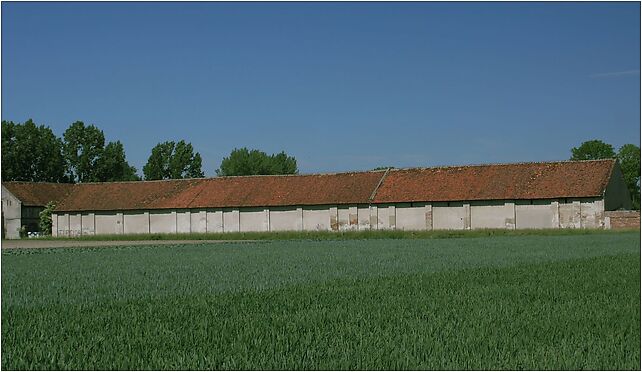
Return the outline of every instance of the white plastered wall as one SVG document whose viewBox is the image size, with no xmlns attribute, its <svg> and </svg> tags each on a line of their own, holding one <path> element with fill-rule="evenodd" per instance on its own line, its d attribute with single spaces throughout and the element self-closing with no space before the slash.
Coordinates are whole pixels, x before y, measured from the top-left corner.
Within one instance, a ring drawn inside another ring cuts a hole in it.
<svg viewBox="0 0 642 372">
<path fill-rule="evenodd" d="M 358 228 L 360 231 L 363 230 L 370 230 L 371 228 L 370 222 L 371 216 L 371 209 L 369 205 L 363 205 L 363 204 L 357 206 Z"/>
<path fill-rule="evenodd" d="M 90 234 L 108 234 L 165 233 L 263 231 L 338 231 L 375 229 L 388 230 L 472 229 L 493 228 L 505 229 L 548 228 L 604 228 L 604 200 L 600 198 L 580 199 L 497 201 L 410 203 L 332 206 L 302 206 L 262 208 L 195 209 L 111 212 L 53 213 L 53 224 L 57 235 L 70 236 Z"/>
<path fill-rule="evenodd" d="M 268 231 L 268 214 L 264 208 L 243 208 L 239 211 L 240 231 L 243 232 L 259 232 Z"/>
<path fill-rule="evenodd" d="M 149 212 L 143 211 L 123 211 L 124 234 L 146 234 L 150 232 L 150 217 Z"/>
<path fill-rule="evenodd" d="M 176 211 L 176 233 L 191 233 L 191 211 L 188 209 L 180 209 Z"/>
<path fill-rule="evenodd" d="M 469 208 L 465 207 L 464 203 L 460 202 L 441 202 L 432 204 L 432 224 L 434 230 L 462 230 L 466 227 L 465 222 Z"/>
<path fill-rule="evenodd" d="M 582 200 L 580 203 L 581 227 L 584 228 L 604 228 L 605 208 L 605 204 L 603 199 L 596 199 L 589 200 Z"/>
<path fill-rule="evenodd" d="M 330 212 L 331 208 L 327 206 L 307 206 L 303 208 L 303 229 L 307 231 L 325 231 L 330 230 Z"/>
<path fill-rule="evenodd" d="M 73 214 L 69 214 L 69 227 L 68 236 L 80 236 L 82 231 L 82 222 L 81 213 L 71 213 Z"/>
<path fill-rule="evenodd" d="M 207 212 L 205 209 L 195 210 L 197 209 L 191 211 L 190 218 L 190 224 L 191 232 L 198 233 L 207 233 Z"/>
<path fill-rule="evenodd" d="M 394 204 L 378 204 L 374 210 L 372 211 L 376 212 L 376 229 L 381 230 L 394 230 L 396 226 L 396 208 Z"/>
<path fill-rule="evenodd" d="M 401 203 L 396 205 L 395 211 L 396 215 L 396 229 L 401 230 L 432 230 L 432 224 L 430 215 L 432 211 L 432 205 L 425 203 Z"/>
<path fill-rule="evenodd" d="M 93 213 L 82 213 L 81 219 L 82 231 L 82 235 L 94 235 L 95 233 L 95 214 Z"/>
<path fill-rule="evenodd" d="M 500 200 L 501 201 L 474 201 L 470 203 L 470 225 L 472 229 L 514 229 L 515 225 L 515 212 L 514 203 Z"/>
<path fill-rule="evenodd" d="M 213 209 L 207 209 L 206 212 L 206 231 L 209 233 L 219 233 L 224 232 L 223 215 L 223 210 L 217 209 L 219 210 Z"/>
<path fill-rule="evenodd" d="M 122 231 L 120 223 L 120 218 L 123 216 L 113 212 L 95 212 L 95 227 L 96 235 L 109 235 L 118 234 Z M 60 225 L 60 218 L 59 223 Z"/>
<path fill-rule="evenodd" d="M 150 211 L 149 219 L 150 223 L 150 233 L 177 233 L 176 219 L 177 221 L 176 211 L 164 210 L 156 210 L 154 211 Z"/>
<path fill-rule="evenodd" d="M 341 231 L 356 231 L 359 229 L 358 212 L 358 207 L 355 205 L 343 205 L 337 207 L 338 217 L 338 229 Z"/>
<path fill-rule="evenodd" d="M 557 203 L 553 203 L 549 200 L 520 200 L 515 202 L 516 228 L 519 229 L 533 229 L 558 228 L 559 224 L 557 212 Z"/>
<path fill-rule="evenodd" d="M 240 232 L 240 215 L 238 209 L 223 209 L 223 228 L 224 232 Z"/>
<path fill-rule="evenodd" d="M 580 200 L 569 200 L 564 201 L 560 201 L 558 209 L 559 211 L 559 228 L 581 228 L 581 204 Z"/>
<path fill-rule="evenodd" d="M 2 209 L 2 214 L 4 230 L 4 238 L 9 239 L 17 239 L 20 237 L 22 202 L 10 192 L 2 185 L 1 189 Z"/>
<path fill-rule="evenodd" d="M 269 209 L 270 217 L 270 231 L 300 231 L 303 227 L 303 209 L 296 207 L 275 207 Z"/>
<path fill-rule="evenodd" d="M 57 231 L 58 231 L 57 235 L 60 236 L 69 236 L 69 228 L 70 226 L 69 215 L 70 214 L 67 213 L 57 216 Z"/>
</svg>

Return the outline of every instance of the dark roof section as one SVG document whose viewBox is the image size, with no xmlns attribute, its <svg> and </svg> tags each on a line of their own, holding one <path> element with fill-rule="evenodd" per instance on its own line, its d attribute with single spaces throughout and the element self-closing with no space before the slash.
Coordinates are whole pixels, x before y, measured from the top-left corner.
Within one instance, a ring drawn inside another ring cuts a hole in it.
<svg viewBox="0 0 642 372">
<path fill-rule="evenodd" d="M 58 211 L 96 211 L 193 208 L 256 207 L 338 204 L 369 204 L 372 192 L 380 181 L 385 172 L 381 171 L 309 175 L 225 177 L 180 180 L 101 183 L 88 183 L 76 185 L 72 194 L 56 207 Z"/>
<path fill-rule="evenodd" d="M 21 201 L 23 206 L 44 206 L 51 201 L 61 202 L 71 192 L 74 186 L 73 184 L 59 183 L 41 183 L 31 182 L 10 181 L 1 183 L 10 192 Z"/>
<path fill-rule="evenodd" d="M 189 208 L 189 204 L 199 191 L 198 187 L 202 181 L 198 179 L 188 179 L 186 180 L 146 181 L 126 182 L 92 183 L 77 184 L 70 196 L 57 206 L 56 211 L 104 211 L 150 209 L 183 208 Z"/>
<path fill-rule="evenodd" d="M 391 170 L 378 190 L 373 202 L 377 203 L 439 201 L 507 200 L 518 199 L 550 199 L 566 197 L 595 197 L 603 195 L 616 160 L 608 160 L 500 164 Z"/>
</svg>

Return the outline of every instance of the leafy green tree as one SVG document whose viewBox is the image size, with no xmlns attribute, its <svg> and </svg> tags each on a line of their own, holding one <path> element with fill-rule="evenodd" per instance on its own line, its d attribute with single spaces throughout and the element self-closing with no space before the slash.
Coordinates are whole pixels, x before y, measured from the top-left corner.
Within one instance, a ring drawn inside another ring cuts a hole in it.
<svg viewBox="0 0 642 372">
<path fill-rule="evenodd" d="M 69 168 L 70 177 L 78 182 L 95 182 L 128 181 L 141 180 L 136 173 L 136 169 L 127 162 L 123 145 L 120 141 L 110 142 L 105 146 L 105 137 L 103 131 L 92 125 L 85 126 L 84 122 L 76 121 L 64 132 L 64 155 Z"/>
<path fill-rule="evenodd" d="M 139 181 L 140 177 L 136 174 L 137 170 L 127 162 L 123 145 L 119 140 L 115 142 L 109 142 L 102 152 L 102 153 L 97 162 L 97 169 L 96 171 L 97 177 L 101 182 L 122 181 Z"/>
<path fill-rule="evenodd" d="M 202 170 L 202 158 L 198 152 L 194 153 L 193 146 L 182 140 L 177 143 L 170 141 L 157 144 L 152 150 L 152 152 L 146 164 L 143 168 L 144 176 L 146 180 L 174 179 L 191 178 L 200 178 L 205 176 Z"/>
<path fill-rule="evenodd" d="M 51 201 L 45 207 L 39 214 L 39 222 L 40 232 L 44 233 L 51 236 L 52 230 L 52 213 L 56 206 L 55 202 Z"/>
<path fill-rule="evenodd" d="M 175 144 L 173 155 L 170 159 L 170 176 L 172 179 L 185 178 L 200 178 L 205 176 L 202 170 L 202 158 L 198 152 L 194 153 L 193 147 L 191 143 L 187 143 L 183 140 L 182 140 Z"/>
<path fill-rule="evenodd" d="M 157 144 L 153 149 L 150 156 L 146 164 L 143 168 L 143 172 L 145 180 L 157 180 L 170 178 L 170 165 L 169 165 L 174 146 L 174 142 L 165 142 Z"/>
<path fill-rule="evenodd" d="M 56 182 L 68 182 L 66 167 L 63 155 L 63 145 L 61 140 L 55 136 L 51 129 L 43 125 L 37 126 L 30 118 L 24 124 L 2 121 L 1 129 L 2 141 L 1 159 L 2 167 L 2 180 L 11 181 Z"/>
<path fill-rule="evenodd" d="M 591 140 L 583 142 L 580 146 L 576 148 L 571 148 L 572 155 L 570 160 L 593 160 L 602 159 L 615 158 L 616 156 L 613 146 L 604 142 L 600 140 Z"/>
<path fill-rule="evenodd" d="M 377 167 L 371 170 L 374 170 L 372 171 L 384 170 L 391 169 L 395 169 L 395 167 Z"/>
<path fill-rule="evenodd" d="M 217 176 L 233 176 L 256 175 L 298 174 L 297 162 L 295 158 L 286 154 L 284 151 L 277 154 L 269 155 L 264 152 L 257 150 L 249 150 L 245 148 L 233 150 L 228 157 L 224 158 L 221 163 L 220 168 L 216 170 Z"/>
<path fill-rule="evenodd" d="M 221 163 L 220 168 L 216 170 L 217 176 L 233 176 L 270 174 L 269 160 L 269 156 L 265 153 L 258 150 L 249 150 L 245 147 L 240 149 L 235 149 L 230 153 L 229 157 L 224 158 Z"/>
<path fill-rule="evenodd" d="M 97 166 L 104 149 L 105 143 L 104 132 L 93 125 L 86 126 L 82 121 L 76 121 L 63 133 L 64 143 L 64 152 L 71 176 L 76 182 L 95 182 L 100 181 L 99 170 Z"/>
<path fill-rule="evenodd" d="M 623 175 L 628 188 L 631 194 L 634 208 L 636 209 L 640 209 L 640 169 L 641 165 L 640 158 L 640 148 L 633 144 L 625 144 L 620 148 L 617 156 L 620 162 Z"/>
<path fill-rule="evenodd" d="M 277 174 L 281 175 L 290 174 L 298 174 L 297 162 L 295 158 L 287 155 L 284 151 L 280 152 L 281 153 L 271 155 L 270 158 L 271 168 L 272 174 Z"/>
</svg>

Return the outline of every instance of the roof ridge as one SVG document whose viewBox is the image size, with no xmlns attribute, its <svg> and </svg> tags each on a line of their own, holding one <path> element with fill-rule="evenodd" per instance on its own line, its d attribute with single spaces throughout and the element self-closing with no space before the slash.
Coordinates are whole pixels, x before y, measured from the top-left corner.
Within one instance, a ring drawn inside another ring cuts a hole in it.
<svg viewBox="0 0 642 372">
<path fill-rule="evenodd" d="M 206 177 L 201 179 L 211 180 L 212 179 L 222 179 L 239 178 L 262 177 L 292 177 L 315 176 L 326 176 L 335 175 L 352 174 L 373 173 L 382 172 L 385 170 L 368 170 L 364 171 L 345 171 L 339 172 L 317 173 L 309 173 L 285 174 L 263 175 L 252 175 L 232 176 L 228 176 Z"/>
<path fill-rule="evenodd" d="M 256 177 L 291 177 L 314 176 L 325 176 L 349 174 L 357 174 L 396 171 L 450 168 L 475 167 L 498 166 L 523 165 L 532 164 L 551 164 L 574 163 L 597 162 L 615 162 L 618 158 L 609 158 L 605 159 L 569 160 L 537 161 L 511 162 L 489 163 L 466 164 L 456 165 L 442 165 L 423 167 L 410 167 L 398 168 L 390 167 L 383 170 L 345 171 L 341 172 L 290 174 L 262 175 L 227 176 L 199 177 L 176 179 L 148 180 L 130 181 L 101 181 L 70 183 L 61 182 L 19 181 L 2 181 L 2 183 L 41 184 L 64 185 L 76 186 L 78 185 L 101 184 L 109 183 L 114 184 L 142 183 L 171 182 L 201 181 L 208 180 L 245 178 Z"/>
<path fill-rule="evenodd" d="M 577 163 L 602 162 L 611 162 L 613 163 L 618 159 L 614 158 L 607 159 L 600 159 L 578 160 L 569 160 L 547 161 L 516 162 L 504 163 L 482 163 L 476 164 L 454 165 L 446 165 L 426 167 L 419 167 L 397 168 L 390 168 L 391 171 L 395 172 L 399 171 L 416 170 L 438 169 L 451 168 L 467 168 L 478 167 L 501 166 L 528 165 L 564 164 Z"/>
</svg>

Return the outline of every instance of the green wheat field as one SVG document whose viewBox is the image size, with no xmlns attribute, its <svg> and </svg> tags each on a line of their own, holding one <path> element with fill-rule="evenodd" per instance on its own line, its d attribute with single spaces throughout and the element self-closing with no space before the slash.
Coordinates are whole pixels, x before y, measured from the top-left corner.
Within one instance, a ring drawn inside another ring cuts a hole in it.
<svg viewBox="0 0 642 372">
<path fill-rule="evenodd" d="M 2 281 L 2 369 L 277 369 L 503 369 L 595 369 L 640 370 L 640 236 L 638 232 L 545 236 L 501 236 L 446 239 L 302 240 L 105 248 L 3 250 L 1 257 Z"/>
</svg>

